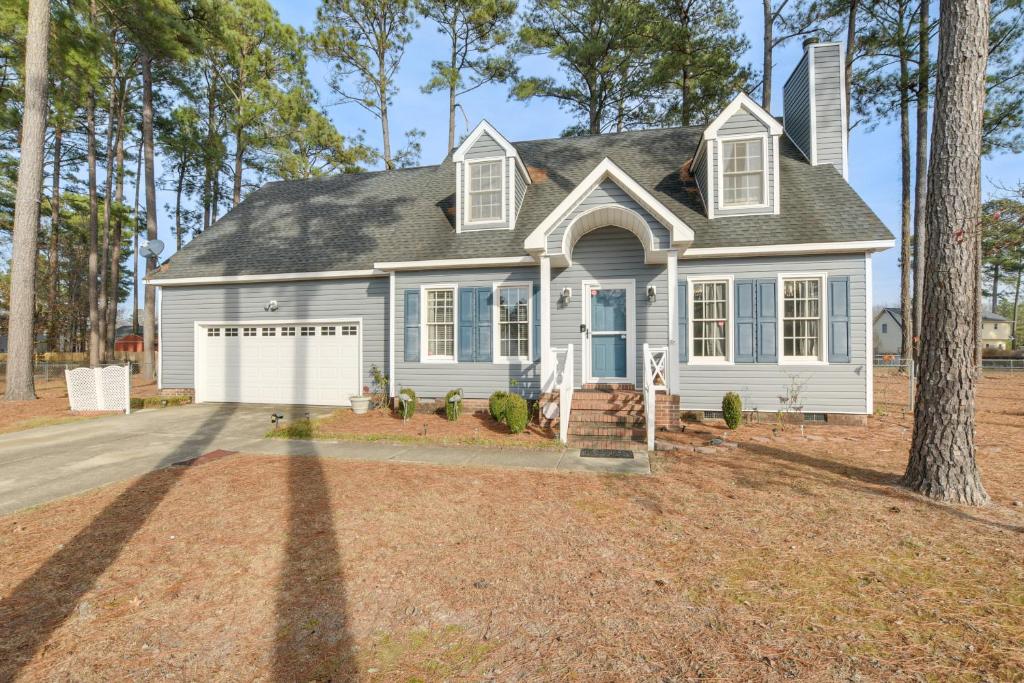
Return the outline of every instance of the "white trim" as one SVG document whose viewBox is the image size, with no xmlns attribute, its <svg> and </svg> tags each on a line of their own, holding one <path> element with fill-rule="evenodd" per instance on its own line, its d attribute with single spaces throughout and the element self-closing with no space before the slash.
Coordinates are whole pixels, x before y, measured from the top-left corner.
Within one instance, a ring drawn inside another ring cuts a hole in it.
<svg viewBox="0 0 1024 683">
<path fill-rule="evenodd" d="M 759 209 L 769 208 L 768 155 L 768 133 L 761 133 L 729 135 L 716 138 L 716 147 L 720 160 L 717 166 L 720 192 L 716 194 L 720 201 L 719 210 L 724 211 Z M 762 142 L 762 202 L 754 204 L 726 205 L 724 199 L 724 162 L 725 158 L 722 149 L 723 143 L 744 141 L 758 139 Z"/>
<path fill-rule="evenodd" d="M 442 283 L 438 284 L 420 284 L 420 363 L 449 364 L 458 364 L 459 320 L 459 288 L 457 284 L 449 283 Z M 429 348 L 427 322 L 427 311 L 429 306 L 428 291 L 451 290 L 453 294 L 453 353 L 451 357 L 445 356 L 430 357 L 427 352 Z"/>
<path fill-rule="evenodd" d="M 740 108 L 744 108 L 768 128 L 771 135 L 779 135 L 784 131 L 780 123 L 745 93 L 739 92 L 734 98 L 712 123 L 705 128 L 702 138 L 709 140 L 717 136 L 719 130 Z"/>
<path fill-rule="evenodd" d="M 343 317 L 300 319 L 217 320 L 193 320 L 194 335 L 193 344 L 193 402 L 200 403 L 205 401 L 205 387 L 200 379 L 205 373 L 205 355 L 200 352 L 204 350 L 203 340 L 207 337 L 199 332 L 208 327 L 254 327 L 269 326 L 278 327 L 283 326 L 320 325 L 330 323 L 358 325 L 358 336 L 359 356 L 357 366 L 357 381 L 358 391 L 361 395 L 364 378 L 364 317 Z M 200 373 L 200 367 L 204 372 Z"/>
<path fill-rule="evenodd" d="M 582 321 L 588 332 L 581 332 L 581 336 L 583 372 L 581 376 L 583 384 L 596 383 L 624 383 L 636 385 L 636 306 L 635 279 L 616 279 L 612 280 L 585 280 L 581 281 L 582 311 Z M 591 321 L 590 292 L 594 289 L 626 289 L 626 325 L 627 376 L 623 378 L 599 378 L 592 375 L 590 340 Z"/>
<path fill-rule="evenodd" d="M 809 160 L 812 165 L 817 165 L 816 122 L 815 76 L 814 55 L 814 44 L 808 46 L 807 50 L 808 66 L 808 86 L 809 108 L 809 138 L 810 156 Z"/>
<path fill-rule="evenodd" d="M 607 178 L 615 182 L 657 220 L 669 230 L 673 246 L 686 246 L 693 242 L 694 236 L 693 230 L 606 156 L 531 233 L 526 239 L 524 244 L 526 251 L 537 254 L 544 254 L 547 250 L 547 235 L 559 225 L 578 203 L 595 189 Z"/>
<path fill-rule="evenodd" d="M 663 263 L 667 258 L 667 251 L 659 249 L 655 242 L 654 236 L 647 221 L 638 212 L 619 204 L 607 204 L 593 207 L 576 216 L 563 233 L 560 249 L 560 255 L 555 255 L 555 263 L 560 267 L 568 267 L 572 265 L 572 252 L 576 243 L 589 232 L 612 225 L 627 230 L 636 236 L 644 248 L 644 264 Z M 603 213 L 603 216 L 597 216 L 596 223 L 589 218 Z"/>
<path fill-rule="evenodd" d="M 493 229 L 508 229 L 508 189 L 506 185 L 507 171 L 506 157 L 483 157 L 479 158 L 468 159 L 463 163 L 465 175 L 463 203 L 465 215 L 462 225 L 462 231 L 465 232 L 467 228 L 472 227 L 476 230 L 480 230 L 484 226 L 489 226 Z M 472 220 L 470 215 L 471 207 L 469 199 L 471 194 L 471 170 L 474 165 L 485 163 L 498 163 L 501 175 L 500 182 L 500 190 L 501 198 L 499 203 L 501 212 L 500 218 L 492 218 Z"/>
<path fill-rule="evenodd" d="M 266 282 L 306 280 L 342 279 L 376 277 L 382 277 L 387 274 L 377 269 L 367 270 L 333 271 L 239 275 L 194 277 L 159 279 L 145 279 L 148 284 L 159 287 L 256 282 Z"/>
<path fill-rule="evenodd" d="M 667 389 L 670 394 L 676 393 L 678 389 L 677 385 L 678 371 L 678 304 L 677 300 L 678 294 L 678 251 L 669 249 L 667 264 L 668 280 L 667 300 L 669 308 L 669 334 L 667 368 Z"/>
<path fill-rule="evenodd" d="M 388 359 L 389 372 L 388 385 L 389 396 L 393 398 L 396 396 L 396 385 L 395 340 L 396 316 L 396 273 L 392 271 L 389 275 L 389 333 L 388 346 L 389 350 Z"/>
<path fill-rule="evenodd" d="M 801 272 L 777 273 L 777 361 L 778 365 L 797 366 L 828 366 L 828 333 L 829 319 L 828 296 L 828 273 L 823 271 Z M 810 357 L 786 357 L 784 353 L 784 281 L 788 279 L 816 279 L 820 279 L 820 289 L 819 326 L 820 334 L 819 343 L 820 353 L 818 358 Z"/>
<path fill-rule="evenodd" d="M 734 302 L 735 296 L 734 275 L 730 274 L 712 275 L 687 276 L 687 342 L 690 346 L 687 350 L 687 365 L 716 366 L 725 366 L 734 365 L 735 331 L 735 321 Z M 709 357 L 697 357 L 693 348 L 694 336 L 693 332 L 694 318 L 693 311 L 694 283 L 727 282 L 726 294 L 727 298 L 727 307 L 726 334 L 727 341 L 725 358 Z"/>
<path fill-rule="evenodd" d="M 717 189 L 714 184 L 713 171 L 715 161 L 714 152 L 714 148 L 710 143 L 704 142 L 707 158 L 706 171 L 707 179 L 706 177 L 707 186 L 709 190 L 710 200 L 707 204 L 709 221 L 715 218 L 715 205 L 718 187 Z"/>
<path fill-rule="evenodd" d="M 510 281 L 504 282 L 494 281 L 492 287 L 492 364 L 513 365 L 523 365 L 532 364 L 535 360 L 533 356 L 533 282 L 525 281 Z M 524 288 L 528 291 L 527 306 L 528 311 L 527 328 L 527 346 L 528 352 L 526 356 L 505 357 L 500 354 L 500 322 L 499 318 L 500 310 L 499 289 L 512 287 Z"/>
<path fill-rule="evenodd" d="M 480 268 L 498 266 L 528 266 L 537 264 L 537 259 L 532 256 L 511 256 L 507 257 L 489 257 L 462 259 L 446 259 L 415 261 L 389 262 L 379 262 L 374 264 L 375 268 L 380 271 L 425 270 L 457 268 Z"/>
<path fill-rule="evenodd" d="M 841 46 L 838 48 L 839 58 L 840 107 L 842 143 L 842 174 L 844 179 L 848 179 L 848 133 L 847 126 L 848 124 L 846 106 L 845 59 L 845 54 Z"/>
<path fill-rule="evenodd" d="M 456 186 L 455 193 L 456 202 L 455 209 L 455 225 L 457 234 L 461 234 L 463 226 L 462 214 L 464 209 L 462 198 L 462 177 L 465 165 L 464 162 L 455 162 L 455 168 L 456 172 L 455 177 Z"/>
<path fill-rule="evenodd" d="M 155 304 L 158 312 L 157 319 L 157 331 L 156 348 L 154 352 L 156 357 L 156 370 L 157 390 L 163 389 L 162 380 L 162 367 L 163 361 L 162 344 L 163 340 L 162 329 L 162 289 L 158 286 L 155 291 Z"/>
<path fill-rule="evenodd" d="M 496 130 L 485 118 L 474 129 L 452 154 L 452 161 L 457 162 L 466 161 L 466 154 L 485 132 L 491 137 L 504 149 L 506 156 L 514 158 L 518 166 L 526 178 L 527 184 L 533 184 L 515 146 Z"/>
<path fill-rule="evenodd" d="M 508 159 L 506 165 L 506 186 L 508 207 L 507 211 L 508 221 L 508 230 L 514 230 L 517 217 L 515 211 L 515 192 L 516 174 L 513 159 Z"/>
<path fill-rule="evenodd" d="M 541 392 L 545 393 L 553 390 L 553 379 L 551 363 L 551 294 L 550 290 L 551 278 L 551 263 L 549 257 L 543 255 L 540 259 L 540 294 L 541 298 L 540 345 L 540 352 Z"/>
<path fill-rule="evenodd" d="M 772 140 L 773 192 L 773 214 L 778 216 L 781 212 L 781 184 L 780 161 L 780 136 L 772 136 Z"/>
<path fill-rule="evenodd" d="M 754 246 L 696 248 L 687 249 L 681 256 L 685 259 L 710 258 L 722 258 L 738 256 L 769 256 L 835 253 L 852 253 L 881 251 L 891 248 L 895 245 L 895 240 L 874 240 L 868 241 L 818 243 L 806 243 Z"/>
<path fill-rule="evenodd" d="M 866 379 L 866 411 L 868 415 L 874 415 L 873 388 L 873 364 L 874 360 L 872 315 L 873 303 L 872 253 L 865 253 L 865 260 L 866 317 L 865 326 L 866 357 L 864 363 Z"/>
</svg>

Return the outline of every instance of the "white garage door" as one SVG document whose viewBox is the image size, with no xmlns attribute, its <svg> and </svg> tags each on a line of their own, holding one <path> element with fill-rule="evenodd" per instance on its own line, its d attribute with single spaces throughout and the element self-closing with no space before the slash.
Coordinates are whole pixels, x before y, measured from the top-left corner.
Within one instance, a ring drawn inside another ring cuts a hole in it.
<svg viewBox="0 0 1024 683">
<path fill-rule="evenodd" d="M 357 322 L 300 322 L 270 325 L 201 325 L 197 331 L 196 367 L 197 401 L 282 404 L 349 405 L 351 396 L 361 393 L 360 374 L 361 330 Z"/>
</svg>

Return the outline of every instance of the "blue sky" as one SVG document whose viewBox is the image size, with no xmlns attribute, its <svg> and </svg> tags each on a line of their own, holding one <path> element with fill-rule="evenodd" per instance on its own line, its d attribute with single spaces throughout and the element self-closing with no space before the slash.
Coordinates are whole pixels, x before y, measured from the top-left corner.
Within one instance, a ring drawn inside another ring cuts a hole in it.
<svg viewBox="0 0 1024 683">
<path fill-rule="evenodd" d="M 400 142 L 404 131 L 415 128 L 425 131 L 421 160 L 423 164 L 438 163 L 446 155 L 447 133 L 446 94 L 423 95 L 419 88 L 429 79 L 430 61 L 445 53 L 444 41 L 433 26 L 425 22 L 415 30 L 397 77 L 399 91 L 392 106 L 392 139 Z M 898 238 L 900 189 L 898 126 L 884 123 L 869 133 L 856 128 L 851 136 L 849 168 L 851 184 Z M 511 140 L 555 137 L 573 121 L 552 102 L 537 100 L 526 103 L 509 100 L 507 86 L 494 86 L 479 89 L 461 100 L 471 127 L 484 117 Z M 346 136 L 364 130 L 367 143 L 380 147 L 379 123 L 357 105 L 331 106 L 332 96 L 326 87 L 327 66 L 313 61 L 310 65 L 310 77 L 321 93 L 322 103 L 337 127 Z M 898 247 L 874 257 L 875 304 L 897 304 L 899 297 Z M 1019 156 L 1005 154 L 983 160 L 983 193 L 988 197 L 994 183 L 1014 184 L 1024 178 L 1024 171 Z M 737 6 L 742 18 L 741 29 L 751 44 L 742 62 L 760 65 L 762 6 L 758 0 L 737 0 Z M 778 104 L 772 114 L 781 114 L 781 87 L 801 56 L 799 40 L 776 50 L 773 101 Z M 314 24 L 318 0 L 272 0 L 284 21 L 311 30 Z M 557 67 L 547 58 L 533 57 L 523 60 L 521 68 L 526 75 L 557 75 Z M 161 238 L 173 249 L 171 215 L 162 210 L 159 222 Z M 174 200 L 170 192 L 160 192 L 160 206 Z M 461 115 L 457 125 L 457 137 L 467 132 Z"/>
</svg>

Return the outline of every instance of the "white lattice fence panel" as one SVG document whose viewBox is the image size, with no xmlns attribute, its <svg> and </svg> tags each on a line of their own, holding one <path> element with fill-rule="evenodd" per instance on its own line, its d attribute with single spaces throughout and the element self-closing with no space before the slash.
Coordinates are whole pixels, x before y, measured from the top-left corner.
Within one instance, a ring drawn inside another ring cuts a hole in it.
<svg viewBox="0 0 1024 683">
<path fill-rule="evenodd" d="M 80 368 L 65 371 L 70 408 L 73 411 L 120 411 L 130 414 L 130 366 L 109 366 L 97 368 Z"/>
</svg>

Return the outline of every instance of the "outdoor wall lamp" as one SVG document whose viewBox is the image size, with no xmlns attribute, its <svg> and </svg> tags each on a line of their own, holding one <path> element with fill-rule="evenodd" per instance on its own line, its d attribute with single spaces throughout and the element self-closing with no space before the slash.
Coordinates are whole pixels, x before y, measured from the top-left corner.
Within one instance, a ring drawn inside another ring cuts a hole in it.
<svg viewBox="0 0 1024 683">
<path fill-rule="evenodd" d="M 656 285 L 649 285 L 647 288 L 647 297 L 649 302 L 652 303 L 656 302 L 657 297 L 656 290 Z"/>
<path fill-rule="evenodd" d="M 265 311 L 274 312 L 278 310 L 278 302 L 275 300 L 271 300 L 264 307 Z"/>
<path fill-rule="evenodd" d="M 567 305 L 571 302 L 572 291 L 570 287 L 564 287 L 561 294 L 561 299 L 563 303 Z"/>
</svg>

